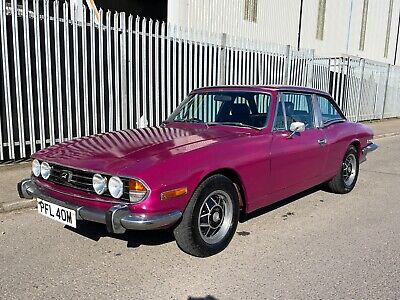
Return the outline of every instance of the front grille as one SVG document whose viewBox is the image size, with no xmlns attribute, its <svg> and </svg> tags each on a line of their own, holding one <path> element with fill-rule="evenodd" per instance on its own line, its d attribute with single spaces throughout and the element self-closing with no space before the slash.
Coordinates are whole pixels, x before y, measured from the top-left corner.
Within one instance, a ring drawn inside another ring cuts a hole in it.
<svg viewBox="0 0 400 300">
<path fill-rule="evenodd" d="M 56 184 L 77 189 L 83 191 L 91 193 L 97 195 L 93 188 L 92 184 L 92 180 L 94 173 L 71 168 L 54 164 L 50 164 L 51 168 L 51 172 L 50 176 L 48 180 Z M 120 178 L 124 183 L 124 192 L 122 196 L 117 200 L 129 201 L 129 196 L 128 179 Z M 107 190 L 102 196 L 110 197 L 111 199 L 116 200 L 110 194 Z M 61 177 L 63 173 L 67 173 L 68 175 L 67 179 Z M 100 174 L 105 177 L 109 180 L 111 176 Z"/>
</svg>

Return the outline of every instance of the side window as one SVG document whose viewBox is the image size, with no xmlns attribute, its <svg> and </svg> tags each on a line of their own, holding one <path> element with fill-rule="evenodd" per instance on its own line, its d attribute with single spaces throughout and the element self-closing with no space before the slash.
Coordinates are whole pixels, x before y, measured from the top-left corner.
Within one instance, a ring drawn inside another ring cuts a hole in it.
<svg viewBox="0 0 400 300">
<path fill-rule="evenodd" d="M 313 107 L 312 104 L 312 96 L 307 94 L 286 93 L 282 93 L 281 98 L 276 117 L 275 128 L 277 130 L 287 129 L 290 128 L 290 124 L 294 122 L 302 122 L 306 125 L 306 129 L 313 128 L 315 127 Z"/>
<path fill-rule="evenodd" d="M 330 101 L 327 97 L 320 96 L 318 94 L 317 99 L 320 109 L 322 116 L 322 120 L 324 124 L 334 121 L 340 120 L 344 119 L 342 117 L 336 108 Z"/>
</svg>

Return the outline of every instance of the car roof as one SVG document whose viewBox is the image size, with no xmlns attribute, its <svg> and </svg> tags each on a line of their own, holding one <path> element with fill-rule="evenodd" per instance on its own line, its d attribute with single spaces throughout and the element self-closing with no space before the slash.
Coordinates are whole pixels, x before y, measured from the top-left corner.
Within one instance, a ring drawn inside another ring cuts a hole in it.
<svg viewBox="0 0 400 300">
<path fill-rule="evenodd" d="M 327 92 L 317 89 L 305 87 L 289 85 L 228 85 L 224 86 L 212 86 L 199 88 L 192 91 L 193 92 L 201 92 L 224 91 L 232 90 L 253 91 L 288 91 L 293 92 L 314 93 L 321 94 L 331 96 Z"/>
</svg>

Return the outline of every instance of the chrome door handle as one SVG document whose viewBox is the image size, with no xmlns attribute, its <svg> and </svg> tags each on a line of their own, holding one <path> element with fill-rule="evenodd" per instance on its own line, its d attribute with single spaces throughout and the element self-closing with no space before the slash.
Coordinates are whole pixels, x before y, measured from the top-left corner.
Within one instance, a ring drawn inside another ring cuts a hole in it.
<svg viewBox="0 0 400 300">
<path fill-rule="evenodd" d="M 327 140 L 325 139 L 319 139 L 318 142 L 320 145 L 325 145 L 327 142 Z"/>
</svg>

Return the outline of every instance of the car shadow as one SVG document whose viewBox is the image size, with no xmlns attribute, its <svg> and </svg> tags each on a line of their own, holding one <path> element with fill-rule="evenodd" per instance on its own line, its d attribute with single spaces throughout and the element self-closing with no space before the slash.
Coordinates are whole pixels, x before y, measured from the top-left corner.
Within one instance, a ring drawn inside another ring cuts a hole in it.
<svg viewBox="0 0 400 300">
<path fill-rule="evenodd" d="M 319 185 L 321 186 L 316 186 L 309 189 L 287 198 L 259 209 L 255 211 L 248 214 L 241 214 L 239 222 L 243 223 L 252 219 L 260 216 L 279 208 L 291 203 L 302 198 L 312 194 L 318 191 L 326 191 L 326 190 L 323 185 Z"/>
<path fill-rule="evenodd" d="M 105 225 L 87 221 L 77 221 L 77 228 L 73 228 L 65 225 L 65 228 L 84 237 L 97 241 L 104 237 L 109 237 L 121 240 L 127 242 L 127 248 L 136 248 L 142 245 L 155 246 L 175 241 L 172 228 L 160 230 L 144 231 L 127 231 L 123 234 L 113 234 L 108 232 Z M 239 222 L 243 223 L 257 217 L 261 216 L 281 207 L 321 190 L 324 190 L 323 186 L 317 186 L 307 190 L 268 206 L 259 209 L 249 214 L 240 216 Z"/>
<path fill-rule="evenodd" d="M 101 224 L 85 221 L 77 221 L 77 228 L 73 228 L 65 225 L 65 228 L 84 237 L 88 238 L 92 240 L 97 241 L 104 237 L 109 237 L 121 240 L 127 242 L 127 248 L 136 248 L 142 245 L 155 246 L 171 242 L 175 240 L 172 229 L 157 230 L 147 231 L 135 231 L 129 230 L 122 234 L 115 234 L 107 232 L 106 226 Z"/>
<path fill-rule="evenodd" d="M 204 297 L 198 297 L 188 296 L 188 300 L 218 300 L 217 298 L 211 295 L 208 295 Z"/>
</svg>

